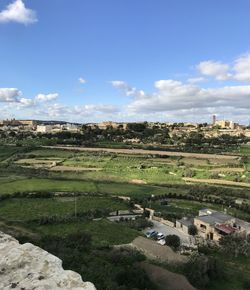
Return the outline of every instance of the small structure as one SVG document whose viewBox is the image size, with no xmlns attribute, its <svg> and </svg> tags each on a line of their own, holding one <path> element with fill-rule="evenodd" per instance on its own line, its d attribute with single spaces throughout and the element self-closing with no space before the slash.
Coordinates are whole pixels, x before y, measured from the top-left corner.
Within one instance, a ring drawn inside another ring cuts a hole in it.
<svg viewBox="0 0 250 290">
<path fill-rule="evenodd" d="M 182 219 L 178 220 L 176 220 L 176 228 L 186 234 L 189 234 L 189 229 L 194 223 L 194 219 L 192 218 L 183 217 Z"/>
</svg>

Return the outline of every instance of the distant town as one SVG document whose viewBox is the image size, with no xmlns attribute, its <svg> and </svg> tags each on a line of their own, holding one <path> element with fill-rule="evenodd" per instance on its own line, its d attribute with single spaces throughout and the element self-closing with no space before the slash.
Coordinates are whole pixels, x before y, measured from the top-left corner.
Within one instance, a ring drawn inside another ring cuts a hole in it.
<svg viewBox="0 0 250 290">
<path fill-rule="evenodd" d="M 170 136 L 176 135 L 179 136 L 193 132 L 197 132 L 197 130 L 203 132 L 206 138 L 213 137 L 217 137 L 226 134 L 232 136 L 241 136 L 250 137 L 250 126 L 242 125 L 231 120 L 217 120 L 216 116 L 213 114 L 211 123 L 202 123 L 180 122 L 179 123 L 173 122 L 140 122 L 134 123 L 122 122 L 106 121 L 98 123 L 84 123 L 86 124 L 64 122 L 60 121 L 49 121 L 27 120 L 8 119 L 0 121 L 0 131 L 32 132 L 41 134 L 52 133 L 56 133 L 66 131 L 74 133 L 80 132 L 84 128 L 88 127 L 94 129 L 106 130 L 111 128 L 117 130 L 122 130 L 126 131 L 130 128 L 130 124 L 144 124 L 145 127 L 149 129 L 168 129 Z"/>
</svg>

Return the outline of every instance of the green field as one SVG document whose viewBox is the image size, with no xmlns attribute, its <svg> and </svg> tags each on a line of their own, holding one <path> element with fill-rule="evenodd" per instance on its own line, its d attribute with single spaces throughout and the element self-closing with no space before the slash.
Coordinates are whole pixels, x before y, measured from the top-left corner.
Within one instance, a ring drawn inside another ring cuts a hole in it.
<svg viewBox="0 0 250 290">
<path fill-rule="evenodd" d="M 240 153 L 245 155 L 250 156 L 250 145 L 242 145 L 240 148 Z"/>
<path fill-rule="evenodd" d="M 0 229 L 21 238 L 39 240 L 48 239 L 56 242 L 58 238 L 63 239 L 82 232 L 91 236 L 93 248 L 91 254 L 95 262 L 94 268 L 99 262 L 98 258 L 94 258 L 96 251 L 104 248 L 102 255 L 106 255 L 108 246 L 129 243 L 141 233 L 125 224 L 111 223 L 104 217 L 109 212 L 128 209 L 130 205 L 119 200 L 114 196 L 129 196 L 135 201 L 139 202 L 156 210 L 157 215 L 171 219 L 197 215 L 199 209 L 206 207 L 223 211 L 225 208 L 228 213 L 243 219 L 250 220 L 250 213 L 227 205 L 232 204 L 240 197 L 246 204 L 250 202 L 250 189 L 237 187 L 216 186 L 200 184 L 185 184 L 182 178 L 188 176 L 200 179 L 208 179 L 215 178 L 225 180 L 239 181 L 250 182 L 250 162 L 247 158 L 243 162 L 239 159 L 234 160 L 170 157 L 162 158 L 158 156 L 146 155 L 132 155 L 97 152 L 81 152 L 51 149 L 0 146 L 0 199 Z M 245 259 L 233 259 L 226 257 L 221 257 L 226 268 L 228 282 L 214 281 L 209 289 L 225 289 L 223 285 L 232 285 L 231 289 L 244 290 L 242 282 L 237 282 L 241 268 L 244 280 L 250 272 Z M 101 217 L 96 220 L 87 216 L 90 212 L 97 212 L 102 210 Z M 72 169 L 69 171 L 50 171 L 50 166 Z M 75 202 L 74 193 L 80 194 L 76 198 L 77 217 L 75 219 Z M 56 196 L 44 198 L 47 193 L 57 193 Z M 30 193 L 38 193 L 40 197 L 28 197 Z M 78 171 L 73 168 L 83 168 L 87 171 Z M 58 253 L 55 249 L 55 253 L 64 258 L 64 253 Z M 243 147 L 246 156 L 249 148 Z M 98 171 L 86 170 L 96 168 L 102 170 Z M 154 195 L 155 200 L 147 200 Z M 161 203 L 167 199 L 168 204 Z M 59 196 L 67 192 L 67 196 Z M 50 249 L 45 242 L 44 247 Z M 235 270 L 236 276 L 231 275 Z M 108 258 L 112 265 L 113 260 Z M 75 270 L 82 272 L 81 268 Z"/>
<path fill-rule="evenodd" d="M 19 221 L 24 222 L 39 218 L 45 216 L 61 216 L 70 215 L 74 214 L 75 210 L 75 203 L 76 201 L 78 215 L 80 213 L 88 212 L 93 209 L 105 209 L 109 211 L 122 210 L 128 209 L 128 206 L 123 202 L 117 199 L 106 197 L 77 196 L 75 201 L 75 197 L 66 197 L 44 198 L 16 198 L 5 200 L 0 203 L 0 217 L 6 220 L 11 221 Z"/>
<path fill-rule="evenodd" d="M 35 231 L 41 234 L 39 235 L 49 235 L 62 237 L 67 235 L 76 233 L 82 231 L 89 233 L 92 237 L 93 241 L 96 246 L 105 246 L 110 245 L 125 244 L 129 243 L 135 239 L 135 238 L 141 234 L 137 231 L 122 225 L 104 220 L 100 221 L 71 223 L 66 225 L 52 225 L 38 226 Z"/>
<path fill-rule="evenodd" d="M 131 183 L 135 180 L 149 184 L 165 184 L 174 183 L 178 184 L 183 183 L 182 177 L 190 177 L 202 179 L 208 179 L 212 178 L 235 181 L 250 182 L 250 175 L 247 160 L 243 163 L 236 159 L 232 160 L 207 158 L 202 159 L 182 157 L 172 157 L 162 158 L 154 156 L 140 155 L 119 154 L 104 152 L 81 152 L 58 149 L 40 149 L 36 150 L 31 150 L 25 153 L 19 154 L 11 158 L 21 167 L 23 159 L 23 165 L 28 165 L 35 168 L 41 161 L 40 168 L 41 168 L 50 161 L 57 161 L 57 166 L 54 166 L 53 171 L 58 165 L 61 172 L 57 172 L 57 175 L 80 179 L 87 179 L 101 181 L 115 181 Z M 56 172 L 50 172 L 47 167 L 49 175 L 56 175 Z M 92 169 L 95 168 L 100 171 L 88 171 L 88 168 Z M 12 154 L 15 147 L 11 148 Z M 76 169 L 84 169 L 84 172 Z M 69 173 L 66 168 L 70 169 Z"/>
</svg>

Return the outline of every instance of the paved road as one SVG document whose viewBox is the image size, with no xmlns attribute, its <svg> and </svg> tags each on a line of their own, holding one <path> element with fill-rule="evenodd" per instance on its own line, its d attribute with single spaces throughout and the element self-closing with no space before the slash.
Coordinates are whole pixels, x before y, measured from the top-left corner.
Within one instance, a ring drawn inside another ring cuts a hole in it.
<svg viewBox="0 0 250 290">
<path fill-rule="evenodd" d="M 152 229 L 157 230 L 155 231 L 163 233 L 166 237 L 166 235 L 176 235 L 180 237 L 181 243 L 183 245 L 187 245 L 194 244 L 194 238 L 191 236 L 183 233 L 175 228 L 168 226 L 157 221 L 152 221 L 154 225 Z M 148 230 L 143 231 L 146 233 Z"/>
</svg>

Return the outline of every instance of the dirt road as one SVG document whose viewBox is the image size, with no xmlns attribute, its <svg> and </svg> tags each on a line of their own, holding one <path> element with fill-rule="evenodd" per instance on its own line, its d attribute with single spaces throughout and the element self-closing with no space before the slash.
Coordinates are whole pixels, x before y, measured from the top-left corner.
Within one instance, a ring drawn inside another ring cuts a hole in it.
<svg viewBox="0 0 250 290">
<path fill-rule="evenodd" d="M 205 159 L 214 159 L 233 160 L 239 158 L 239 156 L 233 155 L 222 155 L 214 154 L 192 153 L 181 152 L 163 151 L 152 150 L 134 149 L 126 149 L 104 148 L 94 148 L 66 146 L 42 146 L 43 148 L 58 149 L 69 150 L 73 150 L 89 152 L 105 152 L 125 154 L 136 154 L 149 155 L 170 156 L 175 156 L 196 158 Z"/>
<path fill-rule="evenodd" d="M 188 178 L 183 178 L 184 181 L 188 183 L 205 183 L 217 185 L 233 186 L 242 187 L 250 187 L 250 183 L 242 182 L 238 182 L 226 180 L 214 179 L 206 179 Z"/>
<path fill-rule="evenodd" d="M 150 279 L 150 280 L 163 289 L 180 290 L 195 290 L 195 289 L 189 282 L 185 276 L 171 272 L 158 266 L 153 265 L 147 262 L 141 262 L 140 265 L 145 271 L 148 275 Z"/>
<path fill-rule="evenodd" d="M 157 260 L 162 262 L 166 262 L 176 264 L 181 263 L 185 263 L 188 259 L 187 257 L 174 252 L 171 248 L 167 246 L 163 246 L 159 245 L 156 241 L 152 240 L 142 237 L 138 237 L 129 245 L 134 248 L 135 248 L 140 251 L 147 257 L 151 259 Z"/>
</svg>

